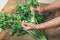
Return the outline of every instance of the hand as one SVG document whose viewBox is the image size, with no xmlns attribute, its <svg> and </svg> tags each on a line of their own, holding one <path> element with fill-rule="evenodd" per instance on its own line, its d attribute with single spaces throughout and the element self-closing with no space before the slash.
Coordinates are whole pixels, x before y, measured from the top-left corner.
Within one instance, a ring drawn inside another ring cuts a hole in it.
<svg viewBox="0 0 60 40">
<path fill-rule="evenodd" d="M 31 8 L 30 6 L 31 11 L 35 11 L 39 13 L 45 12 L 46 10 L 46 9 L 39 6 L 35 6 L 37 7 L 35 8 L 31 6 Z"/>
<path fill-rule="evenodd" d="M 35 30 L 36 28 L 36 24 L 30 23 L 29 23 L 26 21 L 22 21 L 22 25 L 25 30 Z"/>
</svg>

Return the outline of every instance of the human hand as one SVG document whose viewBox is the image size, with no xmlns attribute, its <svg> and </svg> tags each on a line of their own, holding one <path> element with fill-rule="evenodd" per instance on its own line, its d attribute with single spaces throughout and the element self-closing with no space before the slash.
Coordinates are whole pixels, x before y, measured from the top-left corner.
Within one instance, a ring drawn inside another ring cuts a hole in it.
<svg viewBox="0 0 60 40">
<path fill-rule="evenodd" d="M 56 18 L 51 20 L 40 24 L 37 24 L 37 25 L 33 23 L 29 23 L 26 21 L 22 21 L 22 25 L 24 29 L 29 30 L 36 30 L 43 29 L 47 29 L 56 27 L 60 26 L 60 17 L 58 17 Z"/>
<path fill-rule="evenodd" d="M 31 6 L 30 7 L 31 11 L 35 11 L 39 13 L 45 12 L 47 10 L 45 8 L 38 6 L 35 7 L 35 8 Z"/>
<path fill-rule="evenodd" d="M 38 30 L 47 28 L 48 24 L 49 23 L 43 23 L 39 24 L 29 23 L 28 22 L 24 20 L 23 22 L 22 20 L 22 27 L 26 30 Z M 46 26 L 46 24 L 47 24 L 47 25 Z"/>
<path fill-rule="evenodd" d="M 36 28 L 36 24 L 32 23 L 29 23 L 26 21 L 22 21 L 22 25 L 25 30 L 34 30 L 38 28 L 37 26 Z"/>
</svg>

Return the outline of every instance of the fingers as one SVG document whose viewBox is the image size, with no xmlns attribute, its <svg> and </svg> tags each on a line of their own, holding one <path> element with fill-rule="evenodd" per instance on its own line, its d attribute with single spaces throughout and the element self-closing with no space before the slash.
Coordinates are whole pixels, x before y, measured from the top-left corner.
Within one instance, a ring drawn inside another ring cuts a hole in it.
<svg viewBox="0 0 60 40">
<path fill-rule="evenodd" d="M 26 24 L 26 21 L 22 21 L 22 26 L 25 28 L 26 27 L 25 22 Z"/>
<path fill-rule="evenodd" d="M 42 13 L 44 10 L 45 9 L 39 6 L 37 6 L 35 10 L 39 13 Z"/>
<path fill-rule="evenodd" d="M 26 30 L 33 30 L 33 27 L 36 27 L 32 24 L 34 23 L 29 23 L 25 21 L 22 21 L 22 25 L 25 31 Z"/>
<path fill-rule="evenodd" d="M 30 10 L 33 11 L 34 11 L 35 8 L 31 6 L 30 5 Z"/>
<path fill-rule="evenodd" d="M 22 22 L 22 26 L 24 29 L 25 30 L 29 30 L 30 29 L 29 24 L 27 21 L 23 20 Z"/>
<path fill-rule="evenodd" d="M 27 23 L 27 21 L 25 20 L 21 21 Z"/>
<path fill-rule="evenodd" d="M 31 6 L 30 7 L 31 11 L 36 11 L 37 13 L 41 13 L 45 11 L 45 9 L 39 6 L 36 6 L 35 8 Z"/>
<path fill-rule="evenodd" d="M 33 11 L 37 11 L 37 8 L 35 8 L 31 6 L 30 5 L 30 10 Z"/>
<path fill-rule="evenodd" d="M 23 20 L 22 23 L 24 25 L 27 27 L 28 23 L 27 21 Z"/>
<path fill-rule="evenodd" d="M 30 10 L 33 11 L 37 11 L 38 9 L 31 6 L 30 5 Z"/>
<path fill-rule="evenodd" d="M 24 25 L 26 24 L 22 24 L 22 25 L 25 31 L 26 30 L 30 30 L 32 28 L 27 25 L 29 24 Z"/>
</svg>

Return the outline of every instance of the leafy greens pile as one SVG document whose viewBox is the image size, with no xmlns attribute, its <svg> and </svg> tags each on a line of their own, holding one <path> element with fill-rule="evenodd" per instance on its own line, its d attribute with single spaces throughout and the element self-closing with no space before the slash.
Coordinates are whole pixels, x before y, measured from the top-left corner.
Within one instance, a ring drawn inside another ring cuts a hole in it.
<svg viewBox="0 0 60 40">
<path fill-rule="evenodd" d="M 22 24 L 21 21 L 23 20 L 27 20 L 27 21 L 32 23 L 39 24 L 43 22 L 44 22 L 44 20 L 48 15 L 48 13 L 44 13 L 43 15 L 38 14 L 34 11 L 32 11 L 30 10 L 30 6 L 36 7 L 35 6 L 39 5 L 38 1 L 37 3 L 36 0 L 26 0 L 27 3 L 25 4 L 21 2 L 19 2 L 16 6 L 15 12 L 14 15 L 10 13 L 4 13 L 4 16 L 1 12 L 0 15 L 0 28 L 5 29 L 11 29 L 10 33 L 8 34 L 13 35 L 16 33 L 16 34 L 21 36 L 22 35 L 26 34 L 27 33 L 31 35 L 37 40 L 47 40 L 45 33 L 44 34 L 43 30 L 31 30 L 27 31 L 23 30 L 23 28 L 21 24 Z"/>
</svg>

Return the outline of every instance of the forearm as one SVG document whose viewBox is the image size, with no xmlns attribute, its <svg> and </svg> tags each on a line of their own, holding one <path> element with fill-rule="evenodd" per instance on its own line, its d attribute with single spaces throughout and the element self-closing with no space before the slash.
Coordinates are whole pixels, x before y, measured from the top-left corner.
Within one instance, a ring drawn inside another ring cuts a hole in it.
<svg viewBox="0 0 60 40">
<path fill-rule="evenodd" d="M 46 11 L 52 11 L 60 8 L 60 0 L 56 0 L 55 2 L 45 7 Z"/>
<path fill-rule="evenodd" d="M 45 29 L 52 28 L 60 26 L 60 17 L 56 18 L 47 22 L 40 24 L 37 25 L 37 29 Z"/>
</svg>

